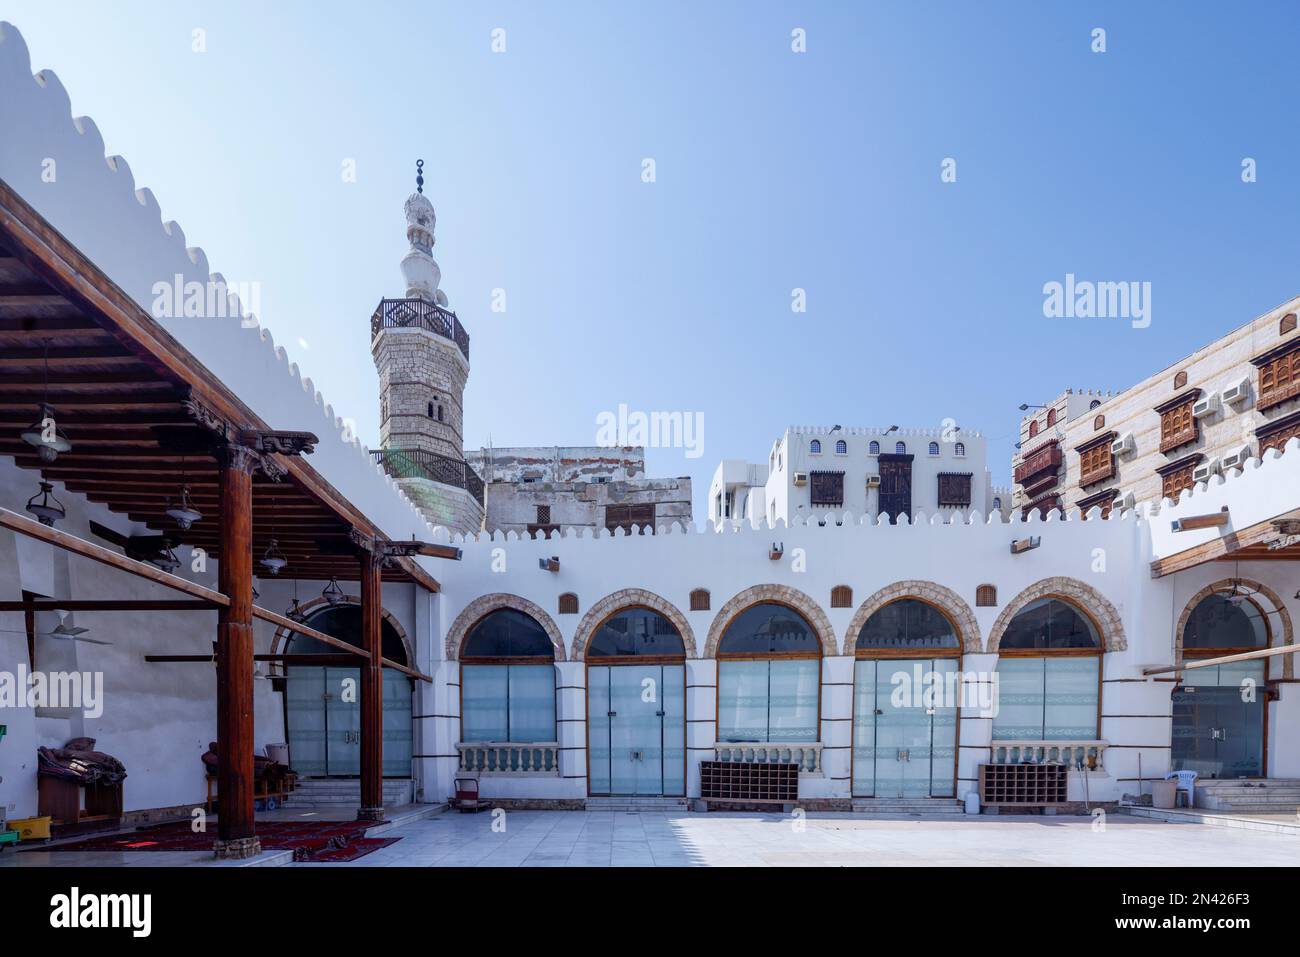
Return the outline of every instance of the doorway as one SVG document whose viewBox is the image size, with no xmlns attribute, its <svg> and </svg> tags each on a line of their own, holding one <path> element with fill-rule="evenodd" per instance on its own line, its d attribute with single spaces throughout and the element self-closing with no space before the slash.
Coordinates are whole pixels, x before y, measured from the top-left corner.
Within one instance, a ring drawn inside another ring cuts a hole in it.
<svg viewBox="0 0 1300 957">
<path fill-rule="evenodd" d="M 595 795 L 681 796 L 685 794 L 685 723 L 684 664 L 630 663 L 613 665 L 593 665 L 588 667 L 588 729 L 589 793 Z"/>
<path fill-rule="evenodd" d="M 932 658 L 924 659 L 882 658 L 855 660 L 854 701 L 854 734 L 852 791 L 853 797 L 902 798 L 955 797 L 958 707 L 956 695 L 948 694 L 946 688 L 960 688 L 958 658 Z M 927 686 L 936 690 L 927 694 Z"/>
<path fill-rule="evenodd" d="M 290 752 L 290 766 L 302 777 L 360 777 L 360 668 L 346 664 L 352 657 L 310 638 L 296 633 L 289 638 L 288 653 L 295 656 L 321 656 L 322 664 L 303 663 L 301 658 L 286 666 L 284 690 L 286 735 Z M 382 672 L 383 719 L 383 777 L 407 779 L 411 774 L 412 752 L 412 680 L 402 673 L 385 667 Z M 346 603 L 321 609 L 307 619 L 308 626 L 360 647 L 361 607 Z M 406 648 L 392 624 L 385 620 L 381 624 L 382 656 L 407 665 Z"/>
<path fill-rule="evenodd" d="M 1265 777 L 1265 725 L 1266 721 L 1265 662 L 1260 659 L 1186 671 L 1182 684 L 1173 692 L 1172 766 L 1176 770 L 1196 770 L 1202 779 L 1252 777 Z"/>
</svg>

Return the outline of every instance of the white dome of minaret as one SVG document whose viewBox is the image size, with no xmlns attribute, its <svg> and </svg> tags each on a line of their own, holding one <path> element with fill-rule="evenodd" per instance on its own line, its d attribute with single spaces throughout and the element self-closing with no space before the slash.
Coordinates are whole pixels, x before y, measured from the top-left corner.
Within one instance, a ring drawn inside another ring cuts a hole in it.
<svg viewBox="0 0 1300 957">
<path fill-rule="evenodd" d="M 432 248 L 435 242 L 436 215 L 432 203 L 423 193 L 423 159 L 417 161 L 417 191 L 408 197 L 404 206 L 410 250 L 401 262 L 401 269 L 406 282 L 406 294 L 408 298 L 419 298 L 445 307 L 448 301 L 446 295 L 438 288 L 441 277 L 440 268 L 432 256 Z"/>
</svg>

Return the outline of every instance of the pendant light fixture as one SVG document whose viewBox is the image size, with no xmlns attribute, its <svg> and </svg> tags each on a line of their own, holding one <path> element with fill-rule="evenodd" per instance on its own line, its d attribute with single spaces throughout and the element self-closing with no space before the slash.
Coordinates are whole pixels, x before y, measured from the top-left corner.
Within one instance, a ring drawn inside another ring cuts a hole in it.
<svg viewBox="0 0 1300 957">
<path fill-rule="evenodd" d="M 185 482 L 185 460 L 182 456 L 182 484 L 179 503 L 173 506 L 169 498 L 166 514 L 173 519 L 182 530 L 188 530 L 194 522 L 201 520 L 203 516 L 191 503 L 189 486 Z"/>
<path fill-rule="evenodd" d="M 40 414 L 37 420 L 21 433 L 21 438 L 30 445 L 37 448 L 41 462 L 51 464 L 56 460 L 59 453 L 68 451 L 73 447 L 64 433 L 57 427 L 55 413 L 48 401 L 48 343 L 46 341 L 44 363 L 44 396 L 40 406 Z"/>
<path fill-rule="evenodd" d="M 344 601 L 345 597 L 337 581 L 336 576 L 332 576 L 329 582 L 322 592 L 322 596 L 330 605 L 337 605 Z"/>
<path fill-rule="evenodd" d="M 297 592 L 298 590 L 298 582 L 295 577 L 294 584 L 294 594 L 291 604 L 285 613 L 285 617 L 295 622 L 301 623 L 305 623 L 306 619 L 306 614 L 300 604 Z"/>
<path fill-rule="evenodd" d="M 165 546 L 162 550 L 162 554 L 146 560 L 167 573 L 171 573 L 180 567 L 181 561 L 170 546 Z"/>
<path fill-rule="evenodd" d="M 279 550 L 277 540 L 273 538 L 259 563 L 270 574 L 274 576 L 287 565 L 287 560 Z"/>
<path fill-rule="evenodd" d="M 51 527 L 58 521 L 66 517 L 66 509 L 52 494 L 53 487 L 51 483 L 44 481 L 39 481 L 40 491 L 26 502 L 26 510 L 36 516 L 41 524 Z"/>
</svg>

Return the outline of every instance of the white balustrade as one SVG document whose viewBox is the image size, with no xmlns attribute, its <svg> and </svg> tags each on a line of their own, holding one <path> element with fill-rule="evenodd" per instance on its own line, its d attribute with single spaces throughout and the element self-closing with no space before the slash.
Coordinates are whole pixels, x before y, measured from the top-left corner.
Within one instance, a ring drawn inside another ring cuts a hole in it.
<svg viewBox="0 0 1300 957">
<path fill-rule="evenodd" d="M 1103 740 L 993 740 L 992 745 L 992 764 L 1063 764 L 1076 769 L 1103 770 L 1103 756 L 1109 744 Z"/>
<path fill-rule="evenodd" d="M 822 774 L 822 744 L 818 742 L 788 743 L 778 742 L 717 742 L 714 748 L 716 760 L 723 762 L 752 763 L 794 763 L 798 765 L 802 774 Z"/>
<path fill-rule="evenodd" d="M 558 742 L 509 742 L 462 742 L 457 745 L 460 772 L 494 775 L 525 775 L 558 776 Z"/>
</svg>

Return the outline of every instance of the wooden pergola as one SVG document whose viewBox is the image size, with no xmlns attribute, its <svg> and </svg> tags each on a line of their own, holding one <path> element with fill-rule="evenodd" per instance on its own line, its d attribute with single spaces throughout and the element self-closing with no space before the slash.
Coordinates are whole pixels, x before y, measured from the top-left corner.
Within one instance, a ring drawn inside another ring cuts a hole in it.
<svg viewBox="0 0 1300 957">
<path fill-rule="evenodd" d="M 7 185 L 0 180 L 0 455 L 159 533 L 123 542 L 127 555 L 0 509 L 0 526 L 182 591 L 194 608 L 216 609 L 217 709 L 220 808 L 216 849 L 224 857 L 258 854 L 253 811 L 253 619 L 268 621 L 355 656 L 361 666 L 361 819 L 382 819 L 382 666 L 428 681 L 428 676 L 380 656 L 382 582 L 409 582 L 433 592 L 440 586 L 413 556 L 460 557 L 456 548 L 391 540 L 307 462 L 317 436 L 273 429 Z M 253 563 L 273 542 L 286 561 L 279 578 L 360 581 L 363 642 L 361 649 L 252 603 Z M 177 542 L 203 550 L 219 563 L 217 591 L 167 573 L 169 551 Z M 48 450 L 25 441 L 21 434 L 44 419 L 71 446 L 51 457 Z M 200 517 L 183 531 L 166 512 L 177 501 L 183 483 Z M 169 604 L 78 597 L 81 607 L 144 611 Z M 205 660 L 210 656 L 159 656 L 155 660 Z"/>
</svg>

